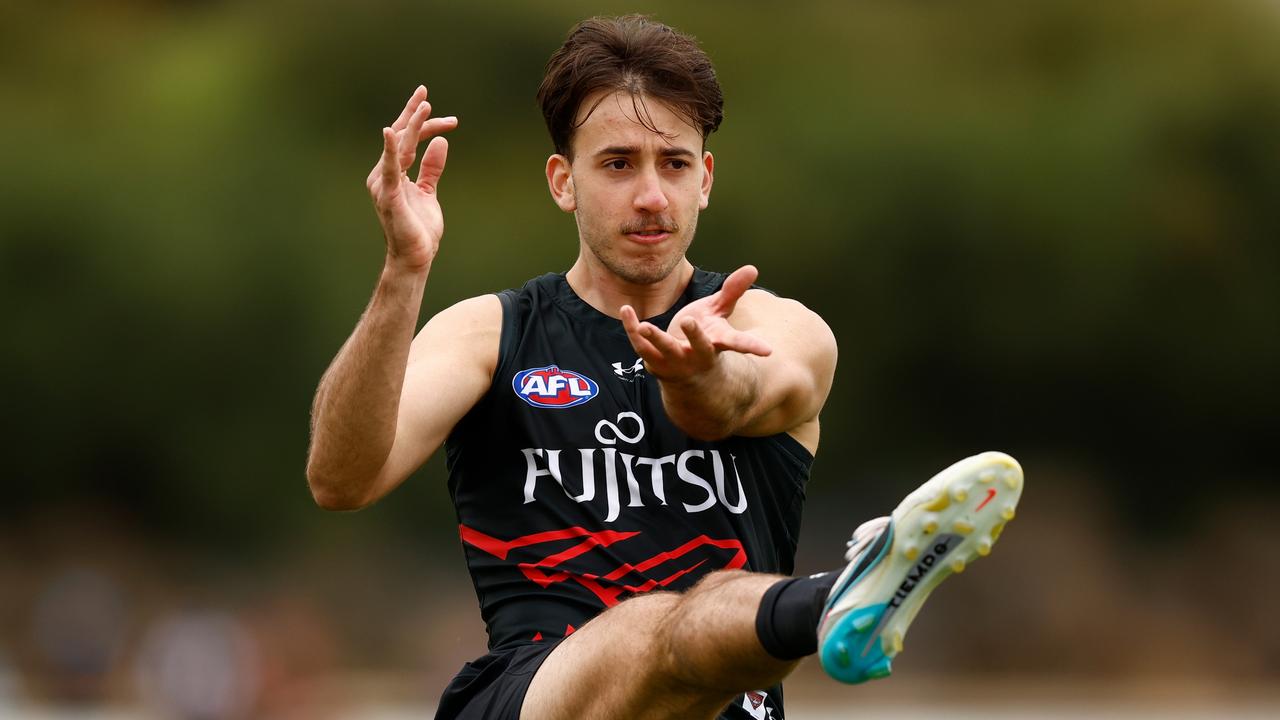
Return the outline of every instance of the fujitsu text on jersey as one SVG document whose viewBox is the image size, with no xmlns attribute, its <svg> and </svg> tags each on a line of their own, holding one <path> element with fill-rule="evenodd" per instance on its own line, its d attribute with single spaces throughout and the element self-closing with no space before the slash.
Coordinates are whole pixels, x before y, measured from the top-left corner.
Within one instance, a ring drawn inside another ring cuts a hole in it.
<svg viewBox="0 0 1280 720">
<path fill-rule="evenodd" d="M 719 503 L 732 513 L 741 515 L 748 506 L 733 454 L 715 449 L 688 449 L 681 452 L 652 457 L 627 452 L 620 445 L 637 444 L 644 436 L 644 423 L 634 412 L 620 413 L 616 422 L 604 418 L 595 427 L 595 436 L 603 447 L 577 448 L 522 448 L 526 470 L 523 492 L 525 504 L 536 502 L 538 494 L 544 492 L 563 493 L 576 502 L 603 505 L 606 510 L 605 522 L 613 522 L 619 518 L 623 507 L 637 508 L 653 505 L 678 507 L 689 513 L 704 512 Z M 621 488 L 623 483 L 626 488 L 624 499 Z M 667 494 L 669 489 L 672 494 L 670 503 Z M 729 484 L 737 486 L 730 492 Z M 732 472 L 732 484 L 727 476 Z"/>
</svg>

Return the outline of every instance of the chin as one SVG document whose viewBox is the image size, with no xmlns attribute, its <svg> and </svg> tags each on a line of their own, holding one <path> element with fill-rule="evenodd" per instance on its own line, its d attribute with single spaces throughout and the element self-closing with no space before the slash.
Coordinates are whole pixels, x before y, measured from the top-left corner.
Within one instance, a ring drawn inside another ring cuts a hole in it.
<svg viewBox="0 0 1280 720">
<path fill-rule="evenodd" d="M 645 266 L 643 267 L 628 267 L 615 270 L 615 274 L 627 282 L 636 285 L 647 285 L 659 282 L 667 278 L 672 270 L 659 267 Z"/>
<path fill-rule="evenodd" d="M 604 263 L 611 272 L 628 283 L 639 285 L 648 285 L 667 279 L 679 264 L 679 257 L 673 261 L 662 258 L 657 258 L 649 261 L 641 261 Z"/>
<path fill-rule="evenodd" d="M 604 266 L 611 274 L 628 283 L 636 285 L 651 285 L 667 279 L 680 265 L 689 244 L 683 237 L 673 237 L 652 248 L 652 252 L 633 254 L 636 249 L 623 242 L 618 246 L 611 246 L 606 243 L 595 243 L 588 241 L 587 246 L 600 264 Z"/>
</svg>

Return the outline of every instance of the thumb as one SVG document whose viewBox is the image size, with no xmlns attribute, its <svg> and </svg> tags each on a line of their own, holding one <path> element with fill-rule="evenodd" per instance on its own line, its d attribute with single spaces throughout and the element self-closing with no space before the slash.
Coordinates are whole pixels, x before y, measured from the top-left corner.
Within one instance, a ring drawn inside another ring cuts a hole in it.
<svg viewBox="0 0 1280 720">
<path fill-rule="evenodd" d="M 736 303 L 758 278 L 758 270 L 752 265 L 746 265 L 732 272 L 725 281 L 718 295 L 718 309 L 723 316 L 729 315 L 735 307 Z"/>
<path fill-rule="evenodd" d="M 446 163 L 448 151 L 448 140 L 442 136 L 435 136 L 428 144 L 422 158 L 418 178 L 416 183 L 423 191 L 434 192 L 437 187 Z"/>
</svg>

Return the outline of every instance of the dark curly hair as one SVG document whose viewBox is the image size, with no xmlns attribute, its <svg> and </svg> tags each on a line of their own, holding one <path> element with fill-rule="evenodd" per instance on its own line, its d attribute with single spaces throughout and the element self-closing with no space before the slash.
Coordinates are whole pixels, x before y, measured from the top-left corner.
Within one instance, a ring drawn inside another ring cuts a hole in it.
<svg viewBox="0 0 1280 720">
<path fill-rule="evenodd" d="M 723 96 L 710 60 L 694 38 L 642 15 L 629 15 L 620 17 L 595 17 L 582 21 L 571 30 L 565 42 L 549 59 L 537 96 L 556 152 L 571 158 L 571 141 L 574 132 L 587 118 L 603 98 L 597 100 L 580 122 L 576 120 L 582 102 L 602 89 L 626 92 L 631 96 L 637 117 L 646 128 L 659 133 L 644 105 L 644 97 L 656 99 L 668 105 L 701 132 L 704 140 L 718 128 L 723 118 Z"/>
</svg>

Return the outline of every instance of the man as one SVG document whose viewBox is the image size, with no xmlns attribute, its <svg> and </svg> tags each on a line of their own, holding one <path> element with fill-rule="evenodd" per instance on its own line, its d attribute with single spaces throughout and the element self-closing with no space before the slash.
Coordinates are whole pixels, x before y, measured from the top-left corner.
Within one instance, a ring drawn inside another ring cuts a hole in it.
<svg viewBox="0 0 1280 720">
<path fill-rule="evenodd" d="M 384 269 L 368 309 L 321 382 L 315 404 L 308 478 L 317 503 L 328 509 L 358 509 L 383 497 L 445 443 L 461 536 L 489 635 L 489 654 L 463 668 L 442 697 L 438 718 L 782 718 L 781 680 L 801 658 L 820 649 L 827 672 L 850 683 L 884 675 L 919 604 L 937 582 L 987 550 L 1011 515 L 1021 488 L 1021 470 L 1009 457 L 991 452 L 953 465 L 909 496 L 891 516 L 867 523 L 854 534 L 845 571 L 790 579 L 805 482 L 818 442 L 818 416 L 832 383 L 837 347 L 827 324 L 804 306 L 752 287 L 757 271 L 748 265 L 727 276 L 696 270 L 685 255 L 713 185 L 714 160 L 704 141 L 720 124 L 722 100 L 710 62 L 692 39 L 644 17 L 581 22 L 551 59 L 538 95 L 556 150 L 545 167 L 552 199 L 578 222 L 580 254 L 568 272 L 534 278 L 520 290 L 467 299 L 439 313 L 413 338 L 417 314 L 444 225 L 437 194 L 454 117 L 434 117 L 422 86 L 383 135 L 383 155 L 367 180 L 388 245 Z M 408 175 L 422 137 L 430 137 L 414 181 Z"/>
</svg>

